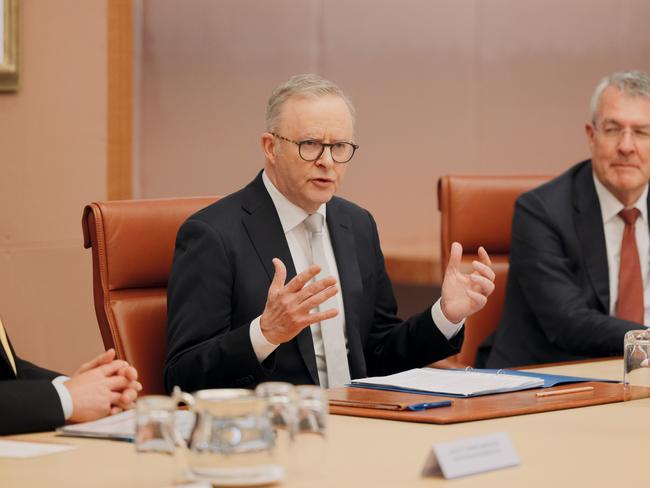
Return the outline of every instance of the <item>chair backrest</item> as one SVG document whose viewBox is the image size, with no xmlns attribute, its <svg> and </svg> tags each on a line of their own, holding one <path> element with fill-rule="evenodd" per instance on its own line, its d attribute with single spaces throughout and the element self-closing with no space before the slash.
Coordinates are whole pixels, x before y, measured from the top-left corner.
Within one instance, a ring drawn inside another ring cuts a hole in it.
<svg viewBox="0 0 650 488">
<path fill-rule="evenodd" d="M 504 303 L 509 261 L 508 262 L 511 238 L 511 225 L 515 201 L 519 195 L 550 180 L 554 176 L 546 175 L 446 175 L 438 180 L 438 206 L 441 213 L 441 261 L 443 277 L 449 258 L 451 243 L 457 241 L 463 245 L 463 263 L 470 263 L 478 258 L 478 249 L 481 245 L 488 251 L 496 274 L 495 289 L 484 308 L 466 320 L 465 339 L 461 352 L 453 358 L 454 362 L 474 366 L 478 347 L 497 327 L 501 317 Z"/>
<path fill-rule="evenodd" d="M 168 278 L 172 262 L 176 235 L 180 226 L 190 215 L 216 201 L 219 197 L 196 197 L 190 198 L 96 202 L 85 207 L 82 220 L 85 248 L 92 247 L 94 304 L 100 330 L 105 348 L 114 347 L 118 358 L 127 360 L 138 370 L 144 394 L 164 393 L 163 368 L 166 351 L 166 324 L 167 320 L 166 295 Z"/>
</svg>

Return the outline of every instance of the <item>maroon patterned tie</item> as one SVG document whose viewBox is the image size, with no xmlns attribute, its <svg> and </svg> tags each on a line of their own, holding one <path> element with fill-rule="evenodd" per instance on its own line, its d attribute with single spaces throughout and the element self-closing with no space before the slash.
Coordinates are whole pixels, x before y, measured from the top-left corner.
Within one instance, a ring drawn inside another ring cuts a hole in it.
<svg viewBox="0 0 650 488">
<path fill-rule="evenodd" d="M 620 258 L 618 297 L 616 307 L 616 317 L 639 323 L 644 323 L 644 311 L 643 286 L 639 256 L 637 248 L 635 232 L 635 224 L 640 212 L 637 208 L 620 210 L 619 215 L 625 223 L 621 247 Z"/>
</svg>

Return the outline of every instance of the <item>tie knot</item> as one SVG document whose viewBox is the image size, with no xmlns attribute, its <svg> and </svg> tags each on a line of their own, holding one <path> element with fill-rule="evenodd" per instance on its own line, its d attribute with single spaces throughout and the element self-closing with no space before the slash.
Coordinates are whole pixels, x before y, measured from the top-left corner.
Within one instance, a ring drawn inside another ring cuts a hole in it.
<svg viewBox="0 0 650 488">
<path fill-rule="evenodd" d="M 308 231 L 313 234 L 322 232 L 323 224 L 323 215 L 319 213 L 313 213 L 307 217 L 304 221 L 305 226 Z"/>
<path fill-rule="evenodd" d="M 630 208 L 628 209 L 624 209 L 620 211 L 618 215 L 622 218 L 626 225 L 634 225 L 640 213 L 639 209 L 635 208 Z"/>
</svg>

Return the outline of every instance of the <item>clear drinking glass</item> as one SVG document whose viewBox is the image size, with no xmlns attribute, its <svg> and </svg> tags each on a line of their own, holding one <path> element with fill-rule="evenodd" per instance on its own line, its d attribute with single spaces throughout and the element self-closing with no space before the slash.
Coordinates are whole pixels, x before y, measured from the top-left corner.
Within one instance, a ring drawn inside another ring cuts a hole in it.
<svg viewBox="0 0 650 488">
<path fill-rule="evenodd" d="M 284 382 L 266 382 L 258 385 L 255 392 L 258 397 L 265 398 L 268 403 L 268 410 L 273 426 L 278 429 L 287 431 L 293 437 L 296 426 L 296 410 L 294 386 L 292 384 Z"/>
<path fill-rule="evenodd" d="M 276 441 L 276 448 L 282 455 L 286 454 L 294 438 L 297 424 L 296 413 L 296 398 L 293 385 L 286 382 L 266 382 L 258 385 L 255 392 L 258 397 L 263 398 L 267 401 L 267 410 L 271 423 L 275 429 Z"/>
<path fill-rule="evenodd" d="M 135 436 L 135 447 L 138 452 L 157 452 L 170 454 L 174 453 L 176 446 L 176 441 L 174 419 L 174 413 L 177 406 L 175 401 L 171 398 L 167 396 L 157 395 L 142 396 L 137 400 L 136 407 Z"/>
<path fill-rule="evenodd" d="M 624 339 L 624 398 L 626 401 L 650 397 L 650 330 L 633 330 L 626 333 Z"/>
<path fill-rule="evenodd" d="M 135 411 L 135 448 L 138 453 L 147 453 L 138 462 L 139 469 L 134 475 L 137 483 L 142 486 L 161 483 L 165 485 L 179 483 L 185 480 L 186 463 L 185 456 L 185 444 L 178 430 L 189 430 L 192 425 L 178 425 L 177 400 L 168 396 L 156 395 L 141 396 L 137 401 Z M 165 455 L 170 457 L 169 462 L 161 464 L 156 460 L 156 456 Z"/>
<path fill-rule="evenodd" d="M 296 433 L 292 458 L 292 465 L 311 473 L 317 473 L 322 466 L 322 462 L 326 452 L 326 440 L 328 413 L 328 400 L 326 390 L 319 386 L 311 385 L 295 386 L 297 416 Z"/>
<path fill-rule="evenodd" d="M 297 434 L 310 434 L 324 438 L 326 434 L 328 413 L 329 413 L 327 391 L 319 386 L 311 385 L 300 385 L 295 388 L 296 396 L 297 418 Z"/>
</svg>

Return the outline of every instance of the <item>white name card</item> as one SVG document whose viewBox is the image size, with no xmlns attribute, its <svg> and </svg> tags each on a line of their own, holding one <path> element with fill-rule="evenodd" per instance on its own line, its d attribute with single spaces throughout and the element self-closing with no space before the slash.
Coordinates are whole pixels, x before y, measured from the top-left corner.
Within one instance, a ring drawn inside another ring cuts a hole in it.
<svg viewBox="0 0 650 488">
<path fill-rule="evenodd" d="M 20 441 L 0 440 L 0 458 L 27 458 L 72 450 L 77 448 L 76 446 L 64 444 L 44 443 L 36 443 Z"/>
<path fill-rule="evenodd" d="M 450 479 L 519 465 L 520 461 L 508 434 L 503 432 L 488 435 L 441 443 L 434 445 L 428 457 L 422 472 L 422 476 L 434 476 L 442 474 L 446 479 Z"/>
</svg>

